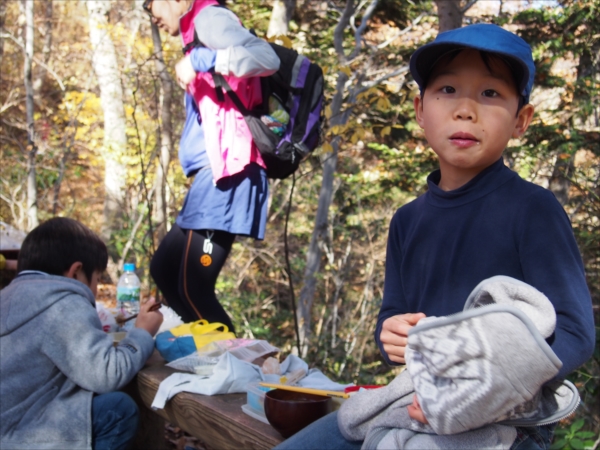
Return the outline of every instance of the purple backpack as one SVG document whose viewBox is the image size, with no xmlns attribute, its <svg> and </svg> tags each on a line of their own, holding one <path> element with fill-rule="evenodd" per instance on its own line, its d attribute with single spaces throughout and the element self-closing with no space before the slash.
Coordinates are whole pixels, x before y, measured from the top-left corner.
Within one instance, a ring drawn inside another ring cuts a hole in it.
<svg viewBox="0 0 600 450">
<path fill-rule="evenodd" d="M 296 171 L 301 161 L 320 144 L 323 119 L 323 95 L 324 79 L 322 69 L 317 65 L 295 51 L 276 44 L 270 43 L 280 60 L 280 69 L 271 76 L 261 78 L 262 95 L 263 101 L 258 107 L 248 110 L 221 75 L 213 73 L 215 85 L 224 89 L 244 116 L 256 144 L 266 165 L 267 176 L 271 178 L 284 179 Z"/>
</svg>

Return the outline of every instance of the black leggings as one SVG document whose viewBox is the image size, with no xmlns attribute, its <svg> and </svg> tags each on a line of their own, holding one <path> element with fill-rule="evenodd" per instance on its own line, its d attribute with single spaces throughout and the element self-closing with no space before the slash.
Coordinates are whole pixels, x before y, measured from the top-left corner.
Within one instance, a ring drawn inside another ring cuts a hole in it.
<svg viewBox="0 0 600 450">
<path fill-rule="evenodd" d="M 215 284 L 218 276 L 230 252 L 233 243 L 235 239 L 235 235 L 222 231 L 214 230 L 185 230 L 174 224 L 173 227 L 161 242 L 151 261 L 150 272 L 159 289 L 164 296 L 169 306 L 179 314 L 185 323 L 191 322 L 201 319 L 205 319 L 210 322 L 220 322 L 228 326 L 230 331 L 235 331 L 230 318 L 217 299 L 215 293 Z"/>
</svg>

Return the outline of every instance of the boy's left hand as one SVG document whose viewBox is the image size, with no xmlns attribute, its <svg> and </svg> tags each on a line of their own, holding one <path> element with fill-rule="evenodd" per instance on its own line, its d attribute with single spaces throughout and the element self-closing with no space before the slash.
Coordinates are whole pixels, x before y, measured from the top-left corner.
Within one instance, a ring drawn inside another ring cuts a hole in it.
<svg viewBox="0 0 600 450">
<path fill-rule="evenodd" d="M 422 410 L 418 401 L 416 393 L 413 397 L 413 401 L 411 405 L 407 406 L 408 414 L 410 418 L 424 424 L 428 424 L 428 421 L 424 414 L 423 410 Z"/>
</svg>

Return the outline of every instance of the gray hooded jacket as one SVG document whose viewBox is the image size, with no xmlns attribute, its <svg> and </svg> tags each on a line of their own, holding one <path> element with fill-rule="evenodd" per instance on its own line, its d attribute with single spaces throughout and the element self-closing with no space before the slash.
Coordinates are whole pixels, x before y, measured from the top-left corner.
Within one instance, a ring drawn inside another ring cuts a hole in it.
<svg viewBox="0 0 600 450">
<path fill-rule="evenodd" d="M 545 295 L 526 283 L 506 276 L 496 276 L 483 281 L 475 288 L 467 300 L 464 311 L 447 317 L 428 317 L 421 320 L 409 333 L 406 355 L 407 368 L 386 387 L 358 393 L 343 404 L 338 414 L 338 424 L 343 435 L 349 440 L 364 440 L 362 449 L 509 449 L 516 437 L 516 426 L 535 426 L 553 423 L 571 414 L 579 403 L 579 394 L 571 382 L 558 380 L 550 382 L 563 365 L 545 340 L 554 332 L 556 316 L 552 305 Z M 406 407 L 411 404 L 415 393 L 429 423 L 425 425 L 410 418 Z"/>
<path fill-rule="evenodd" d="M 88 287 L 76 280 L 35 272 L 19 276 L 0 293 L 0 448 L 75 449 L 90 449 L 92 441 L 92 398 L 95 393 L 105 393 L 117 390 L 127 384 L 139 370 L 153 351 L 154 342 L 150 334 L 142 329 L 132 329 L 116 348 L 110 336 L 103 332 L 95 306 L 94 296 Z"/>
</svg>

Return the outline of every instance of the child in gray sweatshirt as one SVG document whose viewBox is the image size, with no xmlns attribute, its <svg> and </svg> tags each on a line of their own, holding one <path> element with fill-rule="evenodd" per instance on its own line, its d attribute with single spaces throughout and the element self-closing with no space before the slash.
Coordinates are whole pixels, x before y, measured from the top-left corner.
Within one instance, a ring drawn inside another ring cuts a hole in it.
<svg viewBox="0 0 600 450">
<path fill-rule="evenodd" d="M 142 305 L 135 326 L 115 348 L 112 338 L 103 331 L 95 306 L 95 298 L 99 277 L 107 266 L 108 256 L 106 246 L 93 232 L 77 221 L 65 218 L 53 218 L 35 228 L 24 240 L 18 260 L 18 275 L 0 294 L 0 448 L 87 449 L 127 449 L 135 437 L 138 420 L 137 405 L 126 394 L 116 391 L 126 385 L 142 367 L 154 349 L 153 337 L 162 322 L 162 313 L 149 311 L 153 300 Z"/>
</svg>

